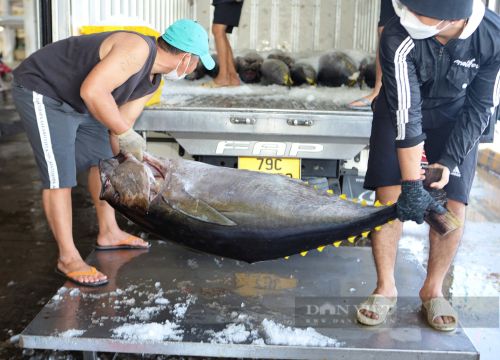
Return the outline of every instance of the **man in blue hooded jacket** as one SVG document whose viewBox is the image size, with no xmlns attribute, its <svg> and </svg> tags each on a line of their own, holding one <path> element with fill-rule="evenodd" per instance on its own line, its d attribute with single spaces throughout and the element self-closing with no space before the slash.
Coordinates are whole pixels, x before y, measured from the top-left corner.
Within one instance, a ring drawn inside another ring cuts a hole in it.
<svg viewBox="0 0 500 360">
<path fill-rule="evenodd" d="M 422 186 L 420 162 L 424 150 L 431 167 L 442 169 L 442 178 L 430 187 L 447 191 L 447 207 L 464 222 L 466 207 L 475 172 L 479 139 L 491 120 L 499 102 L 500 90 L 500 17 L 486 9 L 481 0 L 393 0 L 396 15 L 386 25 L 380 41 L 380 58 L 383 74 L 383 87 L 376 101 L 370 143 L 370 154 L 365 182 L 365 188 L 376 190 L 376 197 L 381 203 L 397 202 L 398 216 L 401 221 L 413 220 L 421 224 L 428 209 L 439 212 L 443 210 Z M 419 293 L 429 325 L 438 330 L 449 331 L 456 328 L 458 320 L 456 313 L 442 293 L 443 282 L 461 240 L 463 228 L 443 237 L 429 230 L 430 248 L 426 278 Z M 397 294 L 394 275 L 397 244 L 402 232 L 402 222 L 395 221 L 372 235 L 373 251 L 377 273 L 377 287 L 356 313 L 359 322 L 368 325 L 378 325 L 385 321 L 388 311 L 396 304 Z"/>
</svg>

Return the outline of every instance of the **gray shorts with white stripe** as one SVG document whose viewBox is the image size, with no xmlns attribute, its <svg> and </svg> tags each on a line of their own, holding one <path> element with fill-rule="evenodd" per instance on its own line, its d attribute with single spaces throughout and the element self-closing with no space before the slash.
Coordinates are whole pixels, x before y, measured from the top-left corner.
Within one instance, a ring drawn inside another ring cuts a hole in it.
<svg viewBox="0 0 500 360">
<path fill-rule="evenodd" d="M 67 188 L 76 186 L 77 182 L 76 177 L 77 173 L 97 165 L 100 159 L 112 157 L 109 135 L 106 127 L 90 115 L 78 113 L 68 104 L 40 94 L 14 83 L 12 93 L 15 105 L 27 134 L 35 156 L 42 182 L 43 188 L 50 189 Z"/>
</svg>

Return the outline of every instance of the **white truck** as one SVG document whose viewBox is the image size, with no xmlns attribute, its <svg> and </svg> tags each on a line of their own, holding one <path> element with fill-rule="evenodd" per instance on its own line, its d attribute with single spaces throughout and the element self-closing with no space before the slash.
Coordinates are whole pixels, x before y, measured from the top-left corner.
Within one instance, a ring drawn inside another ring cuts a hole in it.
<svg viewBox="0 0 500 360">
<path fill-rule="evenodd" d="M 347 103 L 369 92 L 369 88 L 283 88 L 247 85 L 227 91 L 218 89 L 202 90 L 199 84 L 175 84 L 166 82 L 161 103 L 147 107 L 134 127 L 147 137 L 150 150 L 161 155 L 193 156 L 196 160 L 224 166 L 242 167 L 241 157 L 247 158 L 245 167 L 279 172 L 276 166 L 287 168 L 285 172 L 301 178 L 327 178 L 329 187 L 353 197 L 363 195 L 362 185 L 366 164 L 372 116 L 370 111 L 353 111 L 346 108 Z M 306 57 L 314 65 L 316 55 L 335 49 L 346 50 L 360 61 L 362 54 L 375 53 L 377 45 L 377 26 L 381 0 L 245 0 L 240 23 L 229 37 L 235 53 L 243 53 L 249 49 L 265 52 L 272 49 L 283 49 L 299 57 Z M 119 0 L 53 0 L 34 2 L 33 17 L 41 22 L 36 36 L 27 36 L 27 49 L 79 33 L 83 25 L 146 25 L 161 33 L 170 23 L 180 18 L 193 18 L 210 30 L 213 13 L 211 1 L 191 0 L 151 0 L 147 1 Z M 489 1 L 488 6 L 497 9 L 497 1 Z M 249 161 L 248 157 L 260 160 Z M 32 23 L 27 15 L 26 22 Z"/>
</svg>

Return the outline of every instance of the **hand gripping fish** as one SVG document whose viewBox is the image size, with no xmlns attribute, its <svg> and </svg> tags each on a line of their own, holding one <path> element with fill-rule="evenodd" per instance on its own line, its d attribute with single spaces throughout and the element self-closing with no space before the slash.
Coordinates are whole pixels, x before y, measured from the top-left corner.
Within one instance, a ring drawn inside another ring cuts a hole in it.
<svg viewBox="0 0 500 360">
<path fill-rule="evenodd" d="M 317 248 L 321 251 L 325 246 L 360 235 L 366 236 L 369 232 L 396 218 L 396 206 L 383 206 L 378 203 L 374 206 L 349 200 L 344 196 L 338 196 L 319 192 L 304 182 L 284 176 L 214 166 L 199 162 L 181 159 L 161 159 L 146 153 L 142 163 L 129 154 L 117 156 L 100 162 L 100 173 L 102 184 L 101 199 L 105 200 L 118 211 L 150 233 L 200 251 L 244 261 L 249 263 L 285 257 Z M 434 223 L 441 233 L 448 232 L 454 225 L 441 215 Z"/>
</svg>

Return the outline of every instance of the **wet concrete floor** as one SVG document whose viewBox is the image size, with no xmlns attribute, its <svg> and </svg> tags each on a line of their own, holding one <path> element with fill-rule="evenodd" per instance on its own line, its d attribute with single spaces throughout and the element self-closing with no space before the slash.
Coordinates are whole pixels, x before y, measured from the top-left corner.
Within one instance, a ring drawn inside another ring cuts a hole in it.
<svg viewBox="0 0 500 360">
<path fill-rule="evenodd" d="M 0 110 L 0 147 L 0 330 L 0 359 L 77 359 L 82 356 L 76 353 L 40 351 L 23 351 L 11 343 L 24 328 L 35 316 L 64 282 L 53 272 L 57 257 L 56 247 L 41 208 L 41 188 L 30 146 L 12 110 Z M 454 264 L 446 281 L 446 292 L 451 296 L 500 296 L 500 177 L 479 169 L 473 189 L 465 235 Z M 84 186 L 78 186 L 73 192 L 75 241 L 82 255 L 87 255 L 92 249 L 97 231 L 94 209 Z M 497 359 L 499 347 L 500 330 L 496 327 L 467 329 L 468 334 L 481 353 L 481 359 Z M 400 246 L 410 248 L 425 265 L 428 248 L 425 226 L 407 225 Z M 122 355 L 116 359 L 159 358 L 165 357 Z M 122 219 L 121 224 L 130 231 L 138 233 L 138 229 L 129 225 Z M 112 359 L 112 354 L 100 354 L 101 359 Z"/>
</svg>

